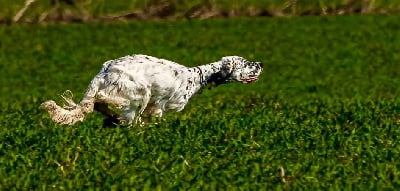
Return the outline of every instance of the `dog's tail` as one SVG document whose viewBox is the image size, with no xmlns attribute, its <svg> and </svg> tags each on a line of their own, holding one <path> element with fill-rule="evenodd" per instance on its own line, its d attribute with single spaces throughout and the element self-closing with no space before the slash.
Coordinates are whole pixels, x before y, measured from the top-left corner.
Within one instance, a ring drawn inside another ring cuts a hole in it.
<svg viewBox="0 0 400 191">
<path fill-rule="evenodd" d="M 55 101 L 51 100 L 45 102 L 40 105 L 47 110 L 49 114 L 51 119 L 55 122 L 59 124 L 66 125 L 72 125 L 78 122 L 82 122 L 85 115 L 93 112 L 95 100 L 95 96 L 98 90 L 99 86 L 99 78 L 93 79 L 88 88 L 88 89 L 83 98 L 78 104 L 73 101 L 72 96 L 73 98 L 72 92 L 68 90 L 64 92 L 61 96 L 65 102 L 63 107 L 59 106 Z"/>
</svg>

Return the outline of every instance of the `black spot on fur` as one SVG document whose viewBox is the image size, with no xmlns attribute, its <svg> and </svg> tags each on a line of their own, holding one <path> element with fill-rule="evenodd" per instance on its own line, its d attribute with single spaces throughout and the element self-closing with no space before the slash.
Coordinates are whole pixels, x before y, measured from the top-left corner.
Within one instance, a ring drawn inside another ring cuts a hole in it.
<svg viewBox="0 0 400 191">
<path fill-rule="evenodd" d="M 207 83 L 212 83 L 210 84 L 217 85 L 224 84 L 228 82 L 229 75 L 227 75 L 221 72 L 217 72 L 217 73 L 212 74 L 208 80 L 207 78 Z"/>
</svg>

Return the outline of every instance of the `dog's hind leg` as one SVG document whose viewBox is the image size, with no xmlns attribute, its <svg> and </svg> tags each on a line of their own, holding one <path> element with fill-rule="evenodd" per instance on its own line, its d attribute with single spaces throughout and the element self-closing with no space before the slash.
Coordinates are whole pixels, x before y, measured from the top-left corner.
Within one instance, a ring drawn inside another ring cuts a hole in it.
<svg viewBox="0 0 400 191">
<path fill-rule="evenodd" d="M 140 106 L 139 112 L 135 120 L 135 123 L 140 122 L 142 116 L 144 112 L 148 106 L 150 100 L 151 94 L 151 92 L 150 91 L 146 91 L 144 95 L 143 96 L 142 102 Z"/>
</svg>

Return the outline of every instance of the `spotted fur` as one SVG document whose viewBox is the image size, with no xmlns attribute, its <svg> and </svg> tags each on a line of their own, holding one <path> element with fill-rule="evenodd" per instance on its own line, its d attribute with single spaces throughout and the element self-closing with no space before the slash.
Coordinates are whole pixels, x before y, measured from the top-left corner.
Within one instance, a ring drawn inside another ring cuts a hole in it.
<svg viewBox="0 0 400 191">
<path fill-rule="evenodd" d="M 67 105 L 63 107 L 58 106 L 54 101 L 50 100 L 41 105 L 49 111 L 52 120 L 60 124 L 74 124 L 79 121 L 83 121 L 84 115 L 90 113 L 95 109 L 107 116 L 105 123 L 115 123 L 131 125 L 137 123 L 140 118 L 154 117 L 161 117 L 165 111 L 171 110 L 182 111 L 190 98 L 198 92 L 206 85 L 218 85 L 230 82 L 235 82 L 250 83 L 258 80 L 258 76 L 262 73 L 262 64 L 258 62 L 251 62 L 239 56 L 230 56 L 224 57 L 219 61 L 208 64 L 195 67 L 187 67 L 167 60 L 145 55 L 130 55 L 105 62 L 102 69 L 93 79 L 89 85 L 86 93 L 80 103 L 76 104 L 71 99 L 67 99 Z"/>
</svg>

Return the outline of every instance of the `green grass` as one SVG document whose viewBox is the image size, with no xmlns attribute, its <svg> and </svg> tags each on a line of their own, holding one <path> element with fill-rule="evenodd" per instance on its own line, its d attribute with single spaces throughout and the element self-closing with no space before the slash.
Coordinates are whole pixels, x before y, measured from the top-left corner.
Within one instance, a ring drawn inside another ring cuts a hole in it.
<svg viewBox="0 0 400 191">
<path fill-rule="evenodd" d="M 72 190 L 92 188 L 109 189 L 127 188 L 144 189 L 203 189 L 207 190 L 224 189 L 256 189 L 279 190 L 287 189 L 324 190 L 363 189 L 372 190 L 395 189 L 400 187 L 400 165 L 398 158 L 400 151 L 400 105 L 400 76 L 400 28 L 398 16 L 348 16 L 342 17 L 260 18 L 221 19 L 200 21 L 111 23 L 103 24 L 76 24 L 1 26 L 0 31 L 0 89 L 0 190 L 20 189 L 57 189 Z M 133 127 L 102 128 L 102 117 L 96 113 L 89 115 L 85 121 L 74 126 L 59 126 L 51 122 L 45 112 L 39 108 L 40 103 L 49 99 L 59 99 L 59 95 L 68 88 L 74 92 L 76 102 L 80 99 L 92 77 L 99 71 L 104 61 L 131 53 L 143 53 L 176 61 L 185 65 L 192 66 L 217 60 L 226 55 L 240 55 L 251 60 L 264 62 L 264 72 L 259 82 L 250 85 L 230 84 L 207 90 L 193 98 L 182 112 L 167 114 L 158 125 L 152 124 L 145 127 Z M 285 168 L 285 184 L 279 174 L 279 167 Z"/>
</svg>

